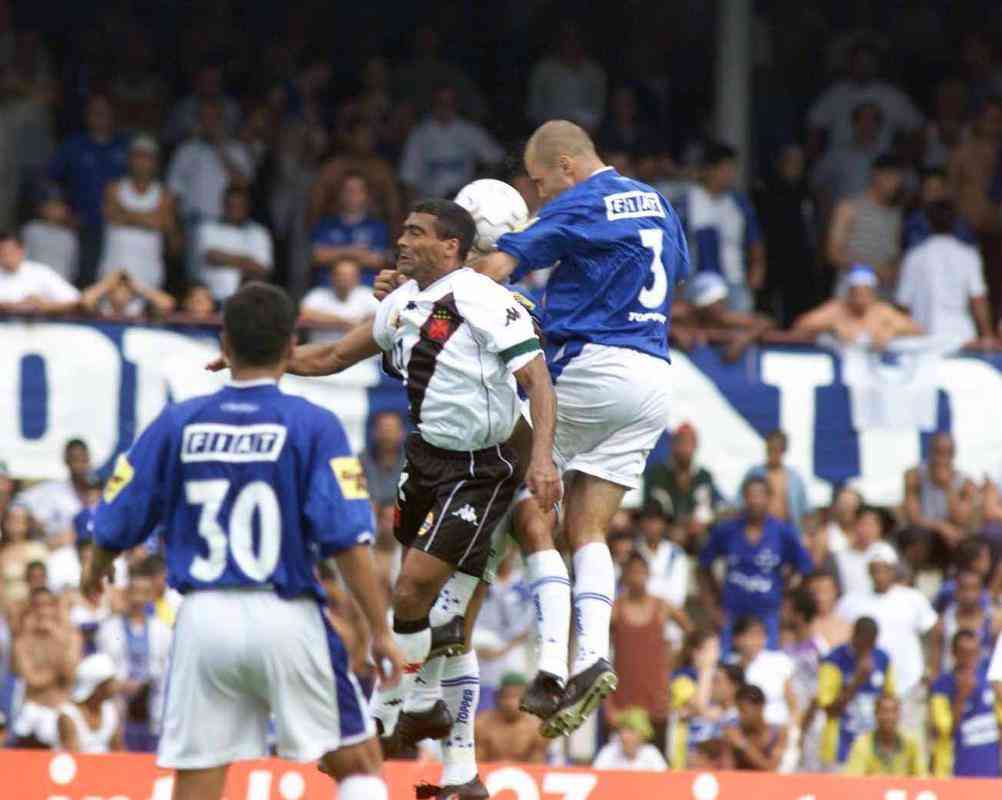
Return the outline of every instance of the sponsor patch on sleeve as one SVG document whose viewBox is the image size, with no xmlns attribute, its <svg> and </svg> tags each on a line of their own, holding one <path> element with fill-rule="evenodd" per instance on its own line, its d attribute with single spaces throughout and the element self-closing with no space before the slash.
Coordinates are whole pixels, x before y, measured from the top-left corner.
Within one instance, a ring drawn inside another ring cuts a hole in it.
<svg viewBox="0 0 1002 800">
<path fill-rule="evenodd" d="M 103 494 L 103 498 L 106 503 L 112 503 L 118 495 L 132 480 L 134 476 L 134 470 L 125 453 L 120 453 L 116 461 L 114 472 L 106 484 Z"/>
<path fill-rule="evenodd" d="M 368 499 L 367 483 L 364 472 L 358 458 L 350 456 L 332 458 L 329 463 L 345 499 L 349 500 Z"/>
</svg>

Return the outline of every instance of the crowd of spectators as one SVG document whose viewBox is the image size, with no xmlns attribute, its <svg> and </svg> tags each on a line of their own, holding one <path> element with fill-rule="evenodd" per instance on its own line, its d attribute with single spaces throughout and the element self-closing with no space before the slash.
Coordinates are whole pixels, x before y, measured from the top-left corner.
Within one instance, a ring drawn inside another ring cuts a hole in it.
<svg viewBox="0 0 1002 800">
<path fill-rule="evenodd" d="M 845 40 L 832 75 L 771 152 L 748 153 L 701 135 L 700 108 L 668 110 L 662 75 L 602 61 L 581 28 L 567 21 L 553 28 L 545 51 L 527 72 L 524 108 L 493 108 L 476 82 L 445 55 L 440 32 L 424 24 L 412 32 L 411 59 L 358 58 L 350 93 L 335 86 L 334 59 L 312 53 L 294 27 L 267 54 L 259 77 L 236 94 L 225 61 L 203 47 L 186 69 L 186 89 L 175 94 L 159 73 L 148 32 L 131 26 L 110 70 L 95 69 L 80 97 L 79 126 L 59 111 L 60 86 L 44 41 L 30 30 L 14 30 L 0 4 L 0 313 L 211 322 L 219 305 L 247 278 L 276 281 L 294 293 L 315 336 L 332 340 L 373 313 L 372 277 L 392 259 L 393 240 L 409 200 L 420 195 L 448 196 L 476 175 L 506 176 L 537 207 L 530 183 L 510 170 L 530 126 L 555 116 L 575 120 L 594 134 L 608 163 L 659 188 L 674 204 L 688 231 L 694 275 L 675 303 L 674 343 L 687 349 L 718 340 L 730 360 L 778 329 L 808 341 L 823 335 L 839 347 L 885 348 L 898 337 L 926 335 L 955 348 L 998 349 L 1002 278 L 1002 66 L 993 40 L 979 31 L 962 36 L 954 59 L 934 70 L 929 98 L 888 76 L 888 43 L 872 32 Z M 584 756 L 599 768 L 656 769 L 694 767 L 874 774 L 1000 775 L 999 724 L 988 661 L 1000 628 L 1002 485 L 961 474 L 949 435 L 937 434 L 924 461 L 902 476 L 902 507 L 874 508 L 851 486 L 839 487 L 829 508 L 813 508 L 800 475 L 784 463 L 786 436 L 770 434 L 761 464 L 750 464 L 738 497 L 725 497 L 698 455 L 698 419 L 673 431 L 669 458 L 647 470 L 643 507 L 618 513 L 608 534 L 620 583 L 611 632 L 621 689 L 608 700 Z M 159 544 L 153 539 L 120 559 L 113 590 L 97 603 L 76 591 L 90 539 L 87 522 L 100 490 L 83 440 L 66 443 L 67 480 L 22 486 L 0 465 L 0 729 L 18 746 L 150 750 L 155 746 L 171 628 L 179 598 L 167 588 Z M 531 664 L 531 599 L 516 555 L 503 564 L 484 604 L 474 641 L 481 663 L 483 702 L 476 735 L 483 759 L 532 761 L 559 758 L 517 706 Z M 378 523 L 376 559 L 387 589 L 400 567 L 391 531 L 405 425 L 397 414 L 375 414 L 362 458 Z M 325 574 L 330 610 L 365 682 L 364 625 L 332 574 Z M 681 116 L 690 118 L 683 141 L 669 127 Z M 751 175 L 749 193 L 738 189 L 741 167 Z M 84 58 L 65 74 L 90 75 Z"/>
</svg>

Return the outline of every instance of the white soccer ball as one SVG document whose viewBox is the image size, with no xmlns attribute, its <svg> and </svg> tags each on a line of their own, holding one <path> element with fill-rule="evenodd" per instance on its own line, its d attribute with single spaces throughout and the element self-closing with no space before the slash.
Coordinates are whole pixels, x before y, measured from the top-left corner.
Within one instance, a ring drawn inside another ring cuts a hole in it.
<svg viewBox="0 0 1002 800">
<path fill-rule="evenodd" d="M 528 222 L 529 216 L 528 208 L 520 193 L 512 186 L 502 181 L 491 179 L 479 179 L 461 188 L 454 201 L 467 209 L 476 223 L 477 233 L 473 248 L 479 253 L 484 254 L 494 249 L 496 241 L 502 234 L 521 229 Z"/>
</svg>

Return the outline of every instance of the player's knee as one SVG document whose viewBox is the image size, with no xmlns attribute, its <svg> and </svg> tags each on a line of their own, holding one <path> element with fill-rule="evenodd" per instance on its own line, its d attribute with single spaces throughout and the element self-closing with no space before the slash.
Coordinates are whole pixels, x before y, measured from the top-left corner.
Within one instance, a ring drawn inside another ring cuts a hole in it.
<svg viewBox="0 0 1002 800">
<path fill-rule="evenodd" d="M 554 521 L 550 515 L 544 515 L 536 508 L 528 508 L 529 503 L 524 503 L 519 508 L 516 515 L 516 530 L 518 534 L 519 543 L 524 553 L 530 554 L 554 548 L 553 529 Z"/>
</svg>

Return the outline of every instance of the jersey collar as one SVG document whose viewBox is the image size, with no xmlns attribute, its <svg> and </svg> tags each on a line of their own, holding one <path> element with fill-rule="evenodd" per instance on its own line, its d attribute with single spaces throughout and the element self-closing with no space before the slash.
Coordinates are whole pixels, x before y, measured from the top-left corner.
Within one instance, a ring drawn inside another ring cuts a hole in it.
<svg viewBox="0 0 1002 800">
<path fill-rule="evenodd" d="M 594 171 L 589 177 L 590 178 L 603 172 L 607 171 L 614 170 L 613 166 L 608 165 Z"/>
<path fill-rule="evenodd" d="M 251 388 L 263 386 L 277 386 L 277 380 L 269 378 L 265 378 L 249 380 L 237 380 L 232 378 L 225 383 L 227 387 L 239 389 Z"/>
</svg>

